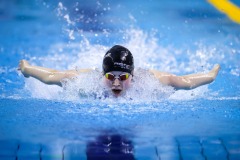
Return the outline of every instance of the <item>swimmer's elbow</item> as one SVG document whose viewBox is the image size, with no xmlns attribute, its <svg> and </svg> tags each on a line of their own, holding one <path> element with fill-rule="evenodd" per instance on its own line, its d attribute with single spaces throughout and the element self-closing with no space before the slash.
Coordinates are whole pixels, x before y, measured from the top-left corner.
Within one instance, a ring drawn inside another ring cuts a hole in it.
<svg viewBox="0 0 240 160">
<path fill-rule="evenodd" d="M 174 83 L 173 86 L 176 90 L 189 90 L 194 89 L 198 87 L 212 83 L 215 79 L 214 77 L 209 77 L 205 79 L 195 79 L 181 78 L 181 80 L 177 82 Z"/>
<path fill-rule="evenodd" d="M 49 76 L 46 76 L 44 81 L 46 81 L 44 82 L 51 85 L 55 85 L 62 86 L 62 83 L 61 82 L 65 79 L 70 79 L 79 75 L 77 73 L 72 71 L 69 71 L 65 72 L 67 71 L 62 72 L 56 71 L 58 72 L 51 72 L 47 75 Z"/>
<path fill-rule="evenodd" d="M 186 78 L 185 78 L 178 76 L 174 76 L 176 75 L 169 77 L 169 86 L 171 86 L 176 90 L 189 90 L 193 89 L 197 87 L 192 81 Z"/>
<path fill-rule="evenodd" d="M 61 81 L 63 78 L 59 77 L 56 73 L 52 72 L 54 73 L 51 73 L 45 77 L 41 79 L 40 80 L 44 83 L 50 85 L 55 85 L 62 86 Z"/>
<path fill-rule="evenodd" d="M 165 85 L 173 87 L 176 90 L 190 90 L 196 88 L 201 85 L 206 84 L 211 82 L 204 83 L 197 80 L 194 80 L 183 76 L 179 76 L 171 74 L 167 74 L 169 75 L 161 76 L 159 79 L 162 84 Z M 211 79 L 212 82 L 215 79 Z"/>
</svg>

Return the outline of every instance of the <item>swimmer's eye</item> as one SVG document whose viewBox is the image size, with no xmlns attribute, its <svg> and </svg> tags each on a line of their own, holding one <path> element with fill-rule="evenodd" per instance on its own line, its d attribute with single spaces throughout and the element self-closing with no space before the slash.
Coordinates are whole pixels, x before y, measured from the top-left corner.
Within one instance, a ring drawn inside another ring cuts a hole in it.
<svg viewBox="0 0 240 160">
<path fill-rule="evenodd" d="M 129 78 L 129 74 L 127 73 L 125 74 L 123 74 L 119 76 L 120 80 L 123 81 L 128 79 Z"/>
<path fill-rule="evenodd" d="M 118 77 L 110 73 L 106 73 L 105 76 L 106 78 L 112 81 L 116 78 L 118 78 L 122 81 L 127 80 L 129 78 L 129 74 L 128 73 L 122 74 L 119 76 Z"/>
<path fill-rule="evenodd" d="M 105 76 L 106 78 L 112 81 L 114 80 L 115 76 L 114 75 L 110 73 L 106 73 Z"/>
</svg>

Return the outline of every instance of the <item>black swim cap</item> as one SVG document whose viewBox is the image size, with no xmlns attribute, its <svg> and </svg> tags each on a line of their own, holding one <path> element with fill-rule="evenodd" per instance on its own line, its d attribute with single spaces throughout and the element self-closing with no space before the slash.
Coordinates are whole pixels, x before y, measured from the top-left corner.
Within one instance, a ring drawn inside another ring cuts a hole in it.
<svg viewBox="0 0 240 160">
<path fill-rule="evenodd" d="M 107 72 L 116 71 L 129 72 L 127 73 L 133 74 L 134 66 L 134 62 L 132 54 L 128 49 L 124 47 L 119 45 L 115 45 L 106 53 L 103 59 L 103 66 L 102 64 L 103 69 L 103 73 L 106 74 Z"/>
</svg>

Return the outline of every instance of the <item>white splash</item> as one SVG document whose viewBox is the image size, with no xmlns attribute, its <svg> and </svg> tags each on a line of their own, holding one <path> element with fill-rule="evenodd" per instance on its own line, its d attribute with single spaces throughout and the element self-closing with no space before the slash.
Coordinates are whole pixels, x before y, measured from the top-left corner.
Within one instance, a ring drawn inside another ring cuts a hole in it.
<svg viewBox="0 0 240 160">
<path fill-rule="evenodd" d="M 164 99 L 180 100 L 178 99 L 187 100 L 198 98 L 203 98 L 208 91 L 208 85 L 189 91 L 174 91 L 173 88 L 162 86 L 159 81 L 147 72 L 147 69 L 157 69 L 162 71 L 173 72 L 203 72 L 202 65 L 207 67 L 211 66 L 208 62 L 209 60 L 207 51 L 197 50 L 196 54 L 188 56 L 190 62 L 178 62 L 176 53 L 182 55 L 177 49 L 175 54 L 174 49 L 165 48 L 159 45 L 157 39 L 154 35 L 154 33 L 146 33 L 139 29 L 132 28 L 126 31 L 125 35 L 128 37 L 124 45 L 133 53 L 135 64 L 135 72 L 133 86 L 118 100 L 124 102 L 129 100 L 154 101 L 160 101 Z M 103 100 L 104 95 L 106 91 L 99 78 L 101 71 L 102 59 L 105 53 L 111 46 L 107 46 L 96 44 L 91 44 L 87 39 L 83 39 L 81 42 L 69 44 L 66 50 L 64 44 L 55 44 L 49 49 L 56 54 L 54 56 L 50 55 L 43 57 L 39 57 L 43 66 L 53 68 L 54 66 L 61 70 L 74 69 L 84 69 L 89 68 L 99 70 L 88 75 L 82 74 L 78 79 L 70 80 L 63 90 L 58 87 L 45 85 L 33 79 L 27 79 L 25 88 L 28 88 L 34 98 L 73 100 L 86 99 L 99 99 Z M 210 56 L 212 58 L 215 50 L 212 50 Z M 59 48 L 61 48 L 61 53 L 59 53 Z M 69 54 L 69 50 L 73 52 Z M 199 60 L 203 62 L 199 64 Z"/>
<path fill-rule="evenodd" d="M 32 98 L 43 99 L 51 100 L 55 99 L 59 99 L 59 95 L 61 91 L 62 93 L 62 88 L 58 86 L 50 85 L 43 84 L 43 83 L 35 79 L 31 78 L 26 78 L 25 81 L 25 85 L 24 87 L 25 91 L 29 92 Z"/>
<path fill-rule="evenodd" d="M 59 17 L 63 16 L 63 12 L 67 11 L 67 10 L 66 6 L 65 8 L 62 2 L 60 2 L 58 3 L 57 12 L 57 16 L 59 16 Z"/>
<path fill-rule="evenodd" d="M 161 41 L 157 36 L 158 31 L 153 29 L 147 32 L 135 27 L 131 27 L 125 31 L 119 31 L 119 36 L 122 32 L 122 39 L 125 41 L 120 44 L 128 48 L 132 53 L 134 57 L 135 68 L 140 68 L 135 70 L 134 81 L 131 88 L 122 96 L 122 101 L 132 99 L 140 99 L 143 101 L 156 101 L 169 98 L 173 100 L 183 99 L 187 100 L 202 97 L 209 91 L 207 85 L 190 91 L 174 91 L 173 88 L 162 86 L 159 81 L 147 72 L 148 69 L 155 69 L 180 75 L 199 72 L 203 72 L 210 69 L 213 65 L 214 59 L 220 60 L 224 58 L 224 54 L 218 54 L 216 57 L 217 47 L 205 46 L 200 43 L 196 43 L 197 48 L 194 52 L 187 48 L 183 49 L 175 48 L 171 46 L 162 46 Z M 86 98 L 84 99 L 103 99 L 104 95 L 106 91 L 103 85 L 99 81 L 99 74 L 101 71 L 102 59 L 107 50 L 113 46 L 107 46 L 99 44 L 95 44 L 91 43 L 91 36 L 87 38 L 83 35 L 83 31 L 79 32 L 80 28 L 75 32 L 75 25 L 78 21 L 75 17 L 70 17 L 70 12 L 66 6 L 60 1 L 56 10 L 58 17 L 66 22 L 67 26 L 64 25 L 63 28 L 66 32 L 70 40 L 76 40 L 76 35 L 79 34 L 81 38 L 79 42 L 73 41 L 67 44 L 53 44 L 48 53 L 55 53 L 35 59 L 41 61 L 42 66 L 61 70 L 74 69 L 85 69 L 87 68 L 96 69 L 100 72 L 93 72 L 89 75 L 82 74 L 77 79 L 69 80 L 62 91 L 59 87 L 45 85 L 33 79 L 27 79 L 26 82 L 25 88 L 29 90 L 33 98 L 56 99 L 74 100 Z M 92 33 L 93 38 L 109 37 L 110 33 L 103 29 L 103 33 Z M 129 13 L 129 18 L 134 24 L 137 21 L 134 16 Z M 98 7 L 103 8 L 108 8 L 96 1 Z M 231 73 L 237 75 L 238 70 L 232 69 Z M 75 8 L 81 7 L 79 3 L 76 3 L 74 7 Z M 185 57 L 184 61 L 179 61 L 179 57 Z"/>
<path fill-rule="evenodd" d="M 70 19 L 72 18 L 70 17 L 67 9 L 62 2 L 59 2 L 58 4 L 58 8 L 57 6 L 56 11 L 58 13 L 56 13 L 60 20 L 61 19 L 65 19 L 63 20 L 67 23 L 67 27 L 65 27 L 65 30 L 63 27 L 63 31 L 65 31 L 69 37 L 70 40 L 75 40 L 74 31 L 74 29 L 68 29 L 70 28 L 74 28 L 75 24 L 75 21 Z"/>
</svg>

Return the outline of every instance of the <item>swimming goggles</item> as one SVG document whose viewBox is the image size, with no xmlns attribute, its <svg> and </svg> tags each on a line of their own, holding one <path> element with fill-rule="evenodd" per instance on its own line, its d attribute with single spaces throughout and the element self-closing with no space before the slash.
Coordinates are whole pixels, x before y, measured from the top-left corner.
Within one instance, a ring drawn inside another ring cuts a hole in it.
<svg viewBox="0 0 240 160">
<path fill-rule="evenodd" d="M 115 75 L 111 73 L 106 73 L 105 76 L 107 79 L 112 81 L 116 79 L 121 79 L 119 80 L 123 81 L 128 79 L 130 74 L 128 73 L 121 74 L 118 76 Z"/>
</svg>

